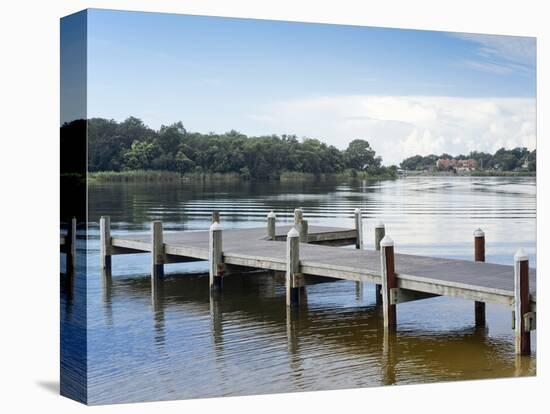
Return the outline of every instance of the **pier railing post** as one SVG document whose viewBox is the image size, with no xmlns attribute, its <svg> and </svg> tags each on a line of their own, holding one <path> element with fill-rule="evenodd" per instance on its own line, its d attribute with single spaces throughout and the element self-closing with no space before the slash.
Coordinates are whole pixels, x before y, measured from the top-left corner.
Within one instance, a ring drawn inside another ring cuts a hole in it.
<svg viewBox="0 0 550 414">
<path fill-rule="evenodd" d="M 299 234 L 300 242 L 308 243 L 308 221 L 306 220 L 302 220 L 301 222 Z"/>
<path fill-rule="evenodd" d="M 286 302 L 287 306 L 294 306 L 299 304 L 299 289 L 297 286 L 296 279 L 299 273 L 299 233 L 295 228 L 291 228 L 287 235 L 286 248 L 286 272 L 285 276 L 286 292 Z"/>
<path fill-rule="evenodd" d="M 163 237 L 163 227 L 161 221 L 156 220 L 151 223 L 151 227 L 152 261 L 152 268 L 151 275 L 152 279 L 156 279 L 164 276 L 164 269 L 165 257 Z"/>
<path fill-rule="evenodd" d="M 376 225 L 375 230 L 375 240 L 374 242 L 375 246 L 375 250 L 380 251 L 380 244 L 385 235 L 385 225 L 381 222 L 380 222 Z M 375 287 L 375 292 L 376 304 L 379 305 L 382 303 L 382 296 L 381 291 L 382 287 L 380 284 L 376 284 Z"/>
<path fill-rule="evenodd" d="M 267 230 L 268 236 L 270 240 L 275 240 L 276 232 L 276 214 L 272 210 L 267 216 Z"/>
<path fill-rule="evenodd" d="M 381 271 L 382 285 L 382 298 L 384 323 L 384 327 L 390 331 L 396 331 L 396 305 L 391 303 L 391 297 L 390 292 L 392 288 L 396 288 L 397 286 L 395 274 L 394 251 L 394 242 L 387 234 L 380 242 Z"/>
<path fill-rule="evenodd" d="M 526 253 L 523 249 L 519 249 L 514 256 L 514 300 L 515 322 L 515 346 L 516 354 L 523 355 L 530 355 L 531 351 L 530 340 L 530 332 L 526 329 L 524 316 L 529 312 L 530 301 L 529 286 L 529 272 L 528 257 Z"/>
<path fill-rule="evenodd" d="M 67 237 L 67 243 L 69 244 L 66 255 L 66 273 L 69 275 L 74 275 L 76 268 L 76 243 L 77 221 L 73 216 L 69 225 Z"/>
<path fill-rule="evenodd" d="M 474 260 L 477 262 L 485 262 L 485 234 L 479 227 L 474 233 Z M 486 316 L 485 303 L 483 302 L 475 301 L 474 307 L 475 307 L 475 327 L 481 327 L 485 326 L 486 322 Z"/>
<path fill-rule="evenodd" d="M 111 245 L 110 218 L 109 216 L 101 216 L 100 219 L 100 257 L 101 269 L 103 276 L 110 277 L 111 275 L 111 259 L 112 249 Z"/>
<path fill-rule="evenodd" d="M 356 233 L 356 241 L 355 245 L 356 249 L 363 249 L 363 232 L 362 213 L 361 209 L 357 208 L 354 211 L 354 217 Z"/>
<path fill-rule="evenodd" d="M 212 214 L 212 223 L 216 222 L 220 223 L 220 215 L 219 211 L 213 211 Z"/>
<path fill-rule="evenodd" d="M 218 221 L 211 224 L 209 232 L 209 270 L 210 290 L 216 290 L 221 289 L 222 285 L 223 266 L 222 239 L 222 228 Z"/>
</svg>

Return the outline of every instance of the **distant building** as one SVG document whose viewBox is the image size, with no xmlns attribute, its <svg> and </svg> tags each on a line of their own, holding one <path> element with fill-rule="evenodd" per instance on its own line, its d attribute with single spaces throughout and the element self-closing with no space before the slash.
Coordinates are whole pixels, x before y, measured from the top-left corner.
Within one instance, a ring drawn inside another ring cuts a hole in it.
<svg viewBox="0 0 550 414">
<path fill-rule="evenodd" d="M 458 171 L 470 171 L 475 169 L 478 165 L 477 161 L 473 159 L 458 160 L 452 159 L 438 159 L 436 163 L 437 168 L 445 170 L 452 168 Z"/>
</svg>

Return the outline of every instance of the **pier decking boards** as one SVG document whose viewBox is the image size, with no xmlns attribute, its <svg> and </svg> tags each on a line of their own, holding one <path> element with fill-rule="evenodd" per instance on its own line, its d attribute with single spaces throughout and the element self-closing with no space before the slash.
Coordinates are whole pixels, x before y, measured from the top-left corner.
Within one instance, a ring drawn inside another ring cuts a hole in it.
<svg viewBox="0 0 550 414">
<path fill-rule="evenodd" d="M 381 251 L 362 249 L 363 239 L 361 217 L 356 215 L 356 227 L 351 229 L 321 226 L 308 226 L 300 212 L 296 214 L 295 225 L 278 225 L 273 232 L 272 222 L 264 228 L 238 229 L 224 229 L 216 222 L 210 231 L 162 232 L 162 225 L 157 221 L 153 227 L 157 236 L 147 233 L 111 237 L 109 229 L 104 228 L 110 221 L 102 218 L 102 251 L 107 255 L 154 252 L 152 273 L 153 279 L 163 275 L 162 266 L 169 263 L 212 259 L 210 268 L 212 288 L 220 287 L 223 275 L 232 269 L 259 269 L 285 272 L 287 277 L 287 305 L 292 306 L 299 302 L 297 290 L 321 277 L 374 283 L 388 289 L 382 304 L 389 311 L 390 325 L 396 325 L 391 316 L 396 304 L 442 295 L 459 297 L 476 301 L 476 323 L 484 323 L 484 316 L 478 319 L 479 303 L 496 303 L 519 309 L 522 317 L 516 317 L 516 346 L 524 349 L 520 353 L 526 354 L 525 342 L 530 330 L 535 329 L 536 287 L 535 269 L 526 267 L 527 259 L 516 255 L 515 265 L 506 265 L 394 253 L 393 243 L 389 237 L 381 240 L 378 233 L 376 242 Z M 110 256 L 108 261 L 102 258 L 103 273 L 110 276 Z M 212 239 L 215 231 L 221 233 L 221 253 L 215 250 L 219 248 L 218 233 Z M 356 245 L 356 249 L 334 247 L 343 245 Z M 522 280 L 524 292 L 520 291 L 520 276 L 529 281 Z M 388 263 L 396 269 L 393 273 L 386 268 Z M 398 243 L 394 251 L 400 251 Z M 524 291 L 527 283 L 529 292 Z M 393 260 L 387 261 L 388 254 Z"/>
</svg>

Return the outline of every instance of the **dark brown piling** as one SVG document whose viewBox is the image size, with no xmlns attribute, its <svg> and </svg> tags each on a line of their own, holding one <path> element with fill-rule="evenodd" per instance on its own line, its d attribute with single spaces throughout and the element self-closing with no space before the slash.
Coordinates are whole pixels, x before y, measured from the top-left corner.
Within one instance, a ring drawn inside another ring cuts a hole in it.
<svg viewBox="0 0 550 414">
<path fill-rule="evenodd" d="M 479 227 L 474 233 L 474 260 L 477 262 L 485 262 L 485 234 Z M 481 327 L 485 326 L 486 322 L 486 307 L 484 302 L 475 301 L 474 308 L 475 306 L 475 323 L 476 327 Z"/>
<path fill-rule="evenodd" d="M 387 234 L 380 242 L 381 271 L 382 281 L 382 299 L 384 322 L 384 327 L 390 331 L 396 331 L 396 305 L 391 303 L 391 290 L 397 287 L 397 281 L 395 276 L 394 245 L 393 241 Z"/>
<path fill-rule="evenodd" d="M 516 354 L 523 355 L 530 355 L 531 351 L 530 336 L 530 332 L 525 325 L 525 316 L 529 313 L 530 309 L 529 278 L 529 272 L 528 257 L 526 253 L 523 249 L 519 249 L 515 255 L 514 278 L 514 300 L 515 322 L 515 344 Z"/>
</svg>

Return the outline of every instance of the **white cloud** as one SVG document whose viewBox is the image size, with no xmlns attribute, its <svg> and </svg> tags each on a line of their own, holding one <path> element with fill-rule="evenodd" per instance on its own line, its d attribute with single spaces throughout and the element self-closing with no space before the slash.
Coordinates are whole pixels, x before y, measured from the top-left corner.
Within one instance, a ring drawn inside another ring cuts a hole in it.
<svg viewBox="0 0 550 414">
<path fill-rule="evenodd" d="M 532 37 L 527 37 L 496 35 L 453 33 L 451 36 L 477 44 L 478 46 L 475 52 L 479 60 L 474 61 L 468 60 L 464 62 L 468 67 L 495 74 L 505 74 L 513 72 L 530 72 L 534 69 L 536 60 L 536 40 Z"/>
<path fill-rule="evenodd" d="M 418 154 L 423 155 L 446 152 L 451 154 L 468 153 L 472 150 L 493 152 L 502 147 L 526 146 L 531 149 L 536 146 L 536 114 L 534 98 L 470 98 L 423 96 L 326 96 L 279 102 L 264 107 L 250 117 L 258 130 L 281 134 L 294 133 L 300 136 L 314 137 L 340 148 L 345 148 L 352 139 L 361 138 L 368 139 L 371 145 L 384 160 L 384 164 L 398 163 L 406 157 Z"/>
</svg>

